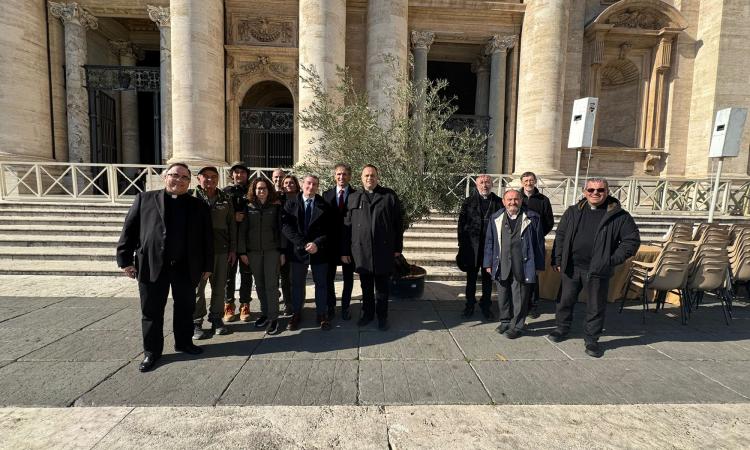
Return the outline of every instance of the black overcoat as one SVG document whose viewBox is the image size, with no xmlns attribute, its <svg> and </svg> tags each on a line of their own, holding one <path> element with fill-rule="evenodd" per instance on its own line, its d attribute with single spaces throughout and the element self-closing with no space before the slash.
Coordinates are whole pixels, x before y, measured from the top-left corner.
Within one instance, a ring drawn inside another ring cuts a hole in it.
<svg viewBox="0 0 750 450">
<path fill-rule="evenodd" d="M 372 203 L 364 191 L 358 190 L 349 195 L 347 203 L 348 210 L 344 223 L 344 244 L 342 248 L 342 255 L 352 257 L 356 273 L 364 274 L 386 275 L 393 272 L 394 264 L 394 253 L 401 253 L 403 249 L 403 227 L 401 203 L 393 190 L 377 185 L 373 192 Z"/>
<path fill-rule="evenodd" d="M 137 269 L 137 280 L 144 282 L 156 282 L 165 264 L 166 241 L 167 233 L 165 219 L 165 190 L 141 192 L 137 195 L 126 216 L 117 248 L 117 264 L 122 268 L 134 265 Z M 212 272 L 214 263 L 213 232 L 209 207 L 202 200 L 188 195 L 187 202 L 188 207 L 187 242 L 187 253 L 190 280 L 194 286 L 198 285 L 203 272 Z"/>
<path fill-rule="evenodd" d="M 336 186 L 322 193 L 323 200 L 330 205 L 335 214 L 335 222 L 333 227 L 329 236 L 330 240 L 329 252 L 330 264 L 341 265 L 341 249 L 344 239 L 344 222 L 348 209 L 346 200 L 343 208 L 338 208 L 338 202 Z M 355 191 L 351 186 L 346 186 L 346 199 Z"/>
<path fill-rule="evenodd" d="M 293 197 L 288 197 L 284 207 L 284 213 L 282 217 L 282 231 L 288 242 L 287 246 L 289 254 L 293 261 L 305 264 L 329 263 L 329 234 L 334 226 L 335 218 L 334 213 L 320 195 L 316 195 L 313 204 L 313 209 L 307 233 L 304 229 L 304 202 L 301 192 Z M 306 244 L 312 242 L 318 247 L 317 253 L 310 255 L 304 248 Z"/>
<path fill-rule="evenodd" d="M 482 224 L 487 222 L 492 215 L 502 207 L 502 200 L 495 194 L 491 192 L 489 195 L 490 200 L 488 209 L 484 213 L 487 220 L 483 222 L 483 218 L 480 203 L 481 197 L 479 193 L 475 192 L 465 200 L 462 205 L 459 216 L 457 231 L 459 248 L 456 260 L 459 269 L 465 272 L 481 267 L 484 250 L 486 227 Z"/>
</svg>

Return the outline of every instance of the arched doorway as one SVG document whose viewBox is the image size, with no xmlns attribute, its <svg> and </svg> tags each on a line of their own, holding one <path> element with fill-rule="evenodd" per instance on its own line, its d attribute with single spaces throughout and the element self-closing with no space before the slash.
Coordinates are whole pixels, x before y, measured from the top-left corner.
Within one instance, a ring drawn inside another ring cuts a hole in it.
<svg viewBox="0 0 750 450">
<path fill-rule="evenodd" d="M 294 164 L 294 119 L 293 98 L 291 92 L 283 85 L 274 81 L 263 81 L 252 86 L 247 92 L 240 107 L 240 159 L 250 167 L 288 167 Z"/>
</svg>

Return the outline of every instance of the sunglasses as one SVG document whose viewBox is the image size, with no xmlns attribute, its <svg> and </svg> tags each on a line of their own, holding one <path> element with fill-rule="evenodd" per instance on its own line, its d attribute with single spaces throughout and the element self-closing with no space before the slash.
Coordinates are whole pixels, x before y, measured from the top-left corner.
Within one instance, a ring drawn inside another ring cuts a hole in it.
<svg viewBox="0 0 750 450">
<path fill-rule="evenodd" d="M 606 188 L 588 188 L 585 190 L 589 193 L 593 193 L 595 192 L 599 193 L 603 193 L 606 192 Z"/>
</svg>

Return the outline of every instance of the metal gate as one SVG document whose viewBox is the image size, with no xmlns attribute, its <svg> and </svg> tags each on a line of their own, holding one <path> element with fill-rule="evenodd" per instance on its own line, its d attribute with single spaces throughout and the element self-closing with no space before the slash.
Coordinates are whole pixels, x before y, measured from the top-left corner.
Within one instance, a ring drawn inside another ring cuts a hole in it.
<svg viewBox="0 0 750 450">
<path fill-rule="evenodd" d="M 240 155 L 243 162 L 251 167 L 288 167 L 293 165 L 294 114 L 292 108 L 240 108 Z"/>
<path fill-rule="evenodd" d="M 111 163 L 117 161 L 116 116 L 116 106 L 115 101 L 112 97 L 101 91 L 94 91 L 94 98 L 92 104 L 93 109 L 91 113 L 93 119 L 91 122 L 92 128 L 92 163 Z"/>
</svg>

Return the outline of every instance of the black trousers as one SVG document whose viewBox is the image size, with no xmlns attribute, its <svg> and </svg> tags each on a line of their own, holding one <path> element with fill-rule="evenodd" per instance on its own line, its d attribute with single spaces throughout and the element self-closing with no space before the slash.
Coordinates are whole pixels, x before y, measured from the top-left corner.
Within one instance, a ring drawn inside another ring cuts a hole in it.
<svg viewBox="0 0 750 450">
<path fill-rule="evenodd" d="M 579 293 L 583 290 L 587 292 L 586 309 L 586 316 L 584 326 L 585 342 L 597 342 L 603 331 L 606 309 L 610 277 L 605 278 L 589 276 L 588 271 L 575 267 L 571 277 L 561 272 L 561 296 L 556 308 L 556 323 L 559 330 L 566 333 L 570 330 L 572 322 L 574 309 Z"/>
<path fill-rule="evenodd" d="M 233 265 L 229 266 L 227 276 L 225 298 L 225 302 L 229 302 L 234 300 L 234 295 L 236 291 L 235 277 L 239 266 L 240 274 L 240 284 L 239 303 L 248 303 L 251 301 L 252 279 L 252 275 L 249 267 L 250 266 L 243 264 L 238 255 Z"/>
<path fill-rule="evenodd" d="M 498 301 L 500 322 L 508 325 L 512 328 L 520 331 L 524 328 L 529 306 L 533 292 L 536 283 L 529 284 L 517 280 L 516 280 L 512 273 L 506 280 L 497 280 L 498 290 Z"/>
<path fill-rule="evenodd" d="M 343 282 L 343 288 L 341 296 L 341 305 L 342 309 L 349 309 L 353 287 L 354 264 L 342 264 Z M 327 284 L 328 288 L 327 293 L 327 304 L 328 308 L 332 308 L 336 305 L 335 282 L 335 278 L 337 270 L 337 265 L 329 263 L 327 275 Z"/>
<path fill-rule="evenodd" d="M 482 293 L 479 304 L 482 309 L 490 308 L 491 304 L 492 284 L 492 276 L 481 267 L 471 268 L 467 273 L 467 282 L 465 290 L 466 303 L 467 307 L 476 304 L 476 286 L 478 277 L 478 273 L 481 273 L 482 287 Z"/>
<path fill-rule="evenodd" d="M 141 302 L 143 343 L 144 354 L 158 356 L 162 355 L 164 342 L 163 332 L 164 312 L 170 287 L 171 287 L 174 302 L 173 309 L 173 327 L 175 347 L 184 347 L 192 344 L 193 319 L 192 318 L 195 306 L 195 287 L 190 279 L 187 267 L 178 266 L 166 266 L 155 282 L 139 281 L 139 290 Z"/>
<path fill-rule="evenodd" d="M 376 314 L 379 319 L 386 319 L 388 314 L 388 303 L 390 284 L 391 279 L 390 274 L 383 275 L 369 274 L 359 274 L 362 293 L 362 303 L 363 317 L 370 319 L 374 318 Z"/>
</svg>

